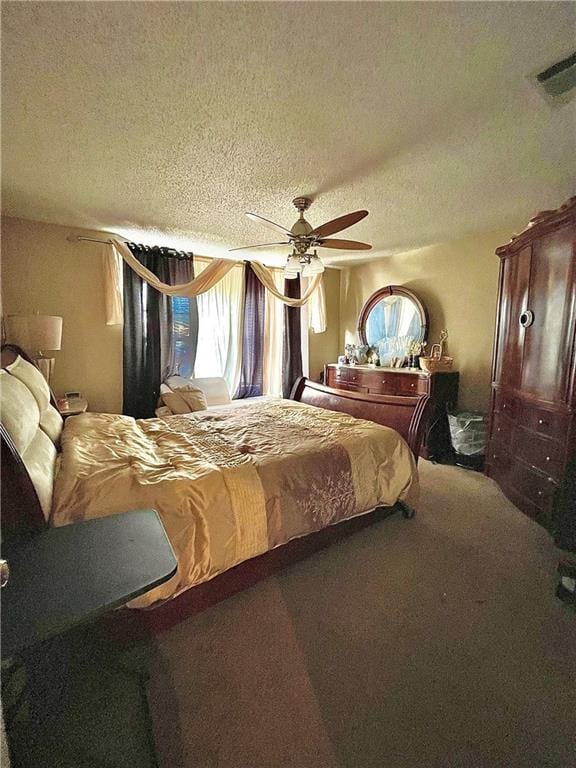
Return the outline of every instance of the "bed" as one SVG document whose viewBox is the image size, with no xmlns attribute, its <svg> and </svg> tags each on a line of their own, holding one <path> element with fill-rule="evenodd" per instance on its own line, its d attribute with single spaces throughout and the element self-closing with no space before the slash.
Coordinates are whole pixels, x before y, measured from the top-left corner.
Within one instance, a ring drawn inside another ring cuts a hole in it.
<svg viewBox="0 0 576 768">
<path fill-rule="evenodd" d="M 228 406 L 179 416 L 142 420 L 117 415 L 88 413 L 68 418 L 63 425 L 50 400 L 50 391 L 35 367 L 19 356 L 1 370 L 3 524 L 30 533 L 49 525 L 58 525 L 150 506 L 158 510 L 180 563 L 177 575 L 170 581 L 136 601 L 128 612 L 158 630 L 258 580 L 290 561 L 326 545 L 331 540 L 400 508 L 409 516 L 419 494 L 416 465 L 427 398 L 372 396 L 368 402 L 357 393 L 345 393 L 302 379 L 297 382 L 289 400 L 266 400 L 236 408 Z"/>
</svg>

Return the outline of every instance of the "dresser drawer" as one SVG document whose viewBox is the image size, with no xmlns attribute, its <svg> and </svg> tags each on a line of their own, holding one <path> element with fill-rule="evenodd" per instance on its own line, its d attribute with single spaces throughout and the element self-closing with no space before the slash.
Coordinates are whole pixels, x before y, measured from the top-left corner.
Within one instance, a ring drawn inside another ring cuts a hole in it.
<svg viewBox="0 0 576 768">
<path fill-rule="evenodd" d="M 566 417 L 561 414 L 540 408 L 534 407 L 524 403 L 521 410 L 521 422 L 525 427 L 547 436 L 555 438 L 559 440 L 563 440 L 566 433 Z"/>
<path fill-rule="evenodd" d="M 518 457 L 530 465 L 542 471 L 548 476 L 558 479 L 562 476 L 563 468 L 564 445 L 558 441 L 543 437 L 525 429 L 519 427 L 515 432 L 513 444 L 513 450 Z"/>
<path fill-rule="evenodd" d="M 382 373 L 378 372 L 370 375 L 368 382 L 370 392 L 380 394 L 407 395 L 416 395 L 427 394 L 429 389 L 427 379 L 413 374 L 389 373 Z"/>
<path fill-rule="evenodd" d="M 342 383 L 355 382 L 359 382 L 361 374 L 353 369 L 345 368 L 339 368 L 335 369 L 329 369 L 328 380 L 334 383 L 335 386 L 338 386 Z"/>
<path fill-rule="evenodd" d="M 360 385 L 353 382 L 341 382 L 338 384 L 338 388 L 343 390 L 350 391 L 368 393 L 368 388 Z"/>
</svg>

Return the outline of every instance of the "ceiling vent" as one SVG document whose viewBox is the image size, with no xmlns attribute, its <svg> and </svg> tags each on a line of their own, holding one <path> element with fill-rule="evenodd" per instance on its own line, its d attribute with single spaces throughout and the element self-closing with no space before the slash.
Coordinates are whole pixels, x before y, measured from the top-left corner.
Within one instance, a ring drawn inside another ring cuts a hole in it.
<svg viewBox="0 0 576 768">
<path fill-rule="evenodd" d="M 558 104 L 565 103 L 576 94 L 576 52 L 535 75 L 535 80 L 540 91 L 549 103 Z"/>
</svg>

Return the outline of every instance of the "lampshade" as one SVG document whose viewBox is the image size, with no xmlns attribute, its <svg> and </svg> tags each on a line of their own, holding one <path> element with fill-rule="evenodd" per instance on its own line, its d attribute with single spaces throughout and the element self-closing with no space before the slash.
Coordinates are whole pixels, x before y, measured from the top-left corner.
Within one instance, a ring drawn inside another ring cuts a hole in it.
<svg viewBox="0 0 576 768">
<path fill-rule="evenodd" d="M 16 344 L 33 355 L 41 351 L 61 350 L 62 317 L 35 314 L 33 315 L 8 315 L 6 319 L 6 331 L 7 341 Z"/>
<path fill-rule="evenodd" d="M 323 273 L 325 268 L 322 262 L 318 256 L 312 256 L 309 263 L 304 266 L 302 272 L 302 277 L 311 277 L 317 274 Z"/>
<path fill-rule="evenodd" d="M 284 273 L 285 279 L 296 279 L 302 270 L 299 254 L 294 253 L 288 258 Z"/>
</svg>

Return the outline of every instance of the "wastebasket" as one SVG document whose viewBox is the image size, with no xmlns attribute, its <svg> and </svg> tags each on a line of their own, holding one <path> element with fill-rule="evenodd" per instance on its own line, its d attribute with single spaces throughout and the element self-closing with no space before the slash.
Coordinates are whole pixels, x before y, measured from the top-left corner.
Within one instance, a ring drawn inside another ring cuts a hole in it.
<svg viewBox="0 0 576 768">
<path fill-rule="evenodd" d="M 456 464 L 463 467 L 479 471 L 483 471 L 485 450 L 487 439 L 487 430 L 484 415 L 478 412 L 461 412 L 454 414 L 448 414 L 448 418 L 451 438 Z"/>
</svg>

